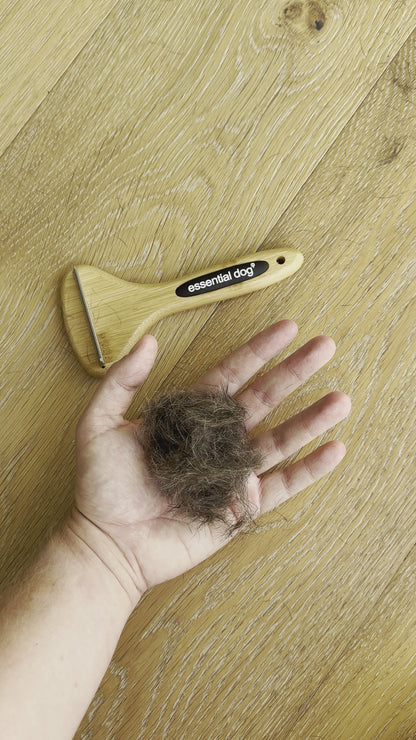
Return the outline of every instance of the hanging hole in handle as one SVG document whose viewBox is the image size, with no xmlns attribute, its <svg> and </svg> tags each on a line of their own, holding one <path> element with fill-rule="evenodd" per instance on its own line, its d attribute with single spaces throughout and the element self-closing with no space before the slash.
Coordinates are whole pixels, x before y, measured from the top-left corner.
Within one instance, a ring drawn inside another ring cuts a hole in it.
<svg viewBox="0 0 416 740">
<path fill-rule="evenodd" d="M 285 257 L 283 256 L 277 258 L 277 263 L 280 264 L 284 264 L 285 262 Z"/>
</svg>

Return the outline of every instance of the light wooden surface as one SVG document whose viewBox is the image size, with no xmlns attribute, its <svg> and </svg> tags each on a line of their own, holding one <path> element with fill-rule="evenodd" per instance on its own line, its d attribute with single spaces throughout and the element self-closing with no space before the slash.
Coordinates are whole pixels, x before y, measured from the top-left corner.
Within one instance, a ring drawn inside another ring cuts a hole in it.
<svg viewBox="0 0 416 740">
<path fill-rule="evenodd" d="M 0 574 L 5 585 L 26 562 L 71 502 L 74 471 L 74 427 L 96 384 L 76 361 L 65 332 L 59 302 L 60 280 L 74 263 L 92 264 L 129 281 L 164 282 L 259 249 L 297 248 L 305 255 L 304 267 L 287 281 L 253 295 L 163 319 L 153 328 L 160 345 L 157 366 L 129 412 L 135 415 L 145 395 L 174 383 L 186 384 L 251 335 L 278 318 L 293 317 L 300 326 L 296 347 L 314 334 L 329 333 L 339 345 L 333 362 L 268 421 L 275 422 L 337 387 L 351 394 L 354 411 L 336 433 L 347 443 L 348 455 L 336 473 L 260 520 L 257 533 L 241 536 L 195 570 L 148 593 L 128 622 L 112 662 L 77 736 L 81 740 L 279 738 L 382 738 L 416 738 L 416 664 L 414 433 L 416 177 L 416 10 L 411 0 L 361 3 L 356 0 L 285 2 L 132 2 L 81 4 L 47 2 L 41 4 L 4 2 L 0 9 L 0 46 L 25 52 L 0 56 L 1 104 L 1 340 L 0 411 L 1 417 Z M 47 28 L 47 51 L 40 34 Z M 36 79 L 44 81 L 35 96 Z"/>
</svg>

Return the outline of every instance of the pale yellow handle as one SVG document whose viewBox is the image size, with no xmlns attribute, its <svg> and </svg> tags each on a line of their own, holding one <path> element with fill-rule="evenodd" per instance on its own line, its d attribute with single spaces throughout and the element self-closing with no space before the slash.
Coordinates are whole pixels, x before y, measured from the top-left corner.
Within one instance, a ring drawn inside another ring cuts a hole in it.
<svg viewBox="0 0 416 740">
<path fill-rule="evenodd" d="M 242 295 L 271 285 L 293 274 L 303 264 L 303 256 L 299 251 L 287 249 L 276 249 L 251 254 L 227 264 L 207 269 L 171 282 L 155 284 L 144 284 L 128 282 L 97 268 L 87 265 L 80 265 L 65 276 L 61 288 L 63 314 L 66 328 L 74 350 L 86 371 L 95 377 L 101 377 L 111 365 L 127 353 L 135 343 L 158 320 L 166 315 Z"/>
<path fill-rule="evenodd" d="M 155 297 L 167 313 L 172 313 L 246 294 L 269 286 L 291 275 L 300 268 L 303 262 L 303 256 L 298 250 L 280 249 L 273 251 L 269 250 L 248 255 L 229 264 L 215 267 L 189 275 L 181 279 L 155 286 Z"/>
</svg>

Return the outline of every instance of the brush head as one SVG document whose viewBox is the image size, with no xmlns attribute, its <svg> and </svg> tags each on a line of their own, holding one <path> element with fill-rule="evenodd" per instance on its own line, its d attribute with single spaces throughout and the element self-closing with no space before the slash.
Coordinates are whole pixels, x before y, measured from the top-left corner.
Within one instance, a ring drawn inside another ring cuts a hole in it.
<svg viewBox="0 0 416 740">
<path fill-rule="evenodd" d="M 154 286 L 128 282 L 97 268 L 86 265 L 78 265 L 65 275 L 61 287 L 61 298 L 64 323 L 74 351 L 85 370 L 94 377 L 102 378 L 112 364 L 129 352 L 134 344 L 151 326 L 158 317 L 160 306 L 151 301 Z M 99 345 L 100 353 L 96 350 Z"/>
<path fill-rule="evenodd" d="M 238 520 L 229 528 L 229 534 L 251 522 L 252 518 L 247 496 L 247 483 L 250 473 L 258 467 L 261 461 L 261 454 L 253 445 L 246 432 L 244 408 L 224 390 L 210 392 L 191 390 L 177 390 L 150 401 L 143 411 L 140 438 L 151 474 L 170 505 L 170 510 L 177 510 L 202 525 L 219 521 L 229 524 L 230 513 L 226 511 L 230 506 Z"/>
</svg>

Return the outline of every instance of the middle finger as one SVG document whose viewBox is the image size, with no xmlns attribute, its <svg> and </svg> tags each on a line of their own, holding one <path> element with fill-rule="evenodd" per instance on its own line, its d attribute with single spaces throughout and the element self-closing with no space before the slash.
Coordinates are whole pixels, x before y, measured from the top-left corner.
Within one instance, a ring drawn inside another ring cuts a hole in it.
<svg viewBox="0 0 416 740">
<path fill-rule="evenodd" d="M 334 341 L 330 338 L 325 336 L 320 336 L 312 339 L 275 367 L 255 380 L 239 395 L 238 401 L 246 409 L 247 415 L 246 427 L 249 432 L 261 421 L 284 399 L 329 361 L 332 357 L 336 348 Z"/>
</svg>

